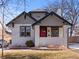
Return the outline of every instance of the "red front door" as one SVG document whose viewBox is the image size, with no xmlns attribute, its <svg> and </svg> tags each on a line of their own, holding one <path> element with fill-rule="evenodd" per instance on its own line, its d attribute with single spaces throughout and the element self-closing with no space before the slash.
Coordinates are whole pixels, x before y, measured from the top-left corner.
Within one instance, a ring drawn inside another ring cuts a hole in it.
<svg viewBox="0 0 79 59">
<path fill-rule="evenodd" d="M 40 37 L 47 37 L 47 27 L 45 26 L 40 26 Z"/>
</svg>

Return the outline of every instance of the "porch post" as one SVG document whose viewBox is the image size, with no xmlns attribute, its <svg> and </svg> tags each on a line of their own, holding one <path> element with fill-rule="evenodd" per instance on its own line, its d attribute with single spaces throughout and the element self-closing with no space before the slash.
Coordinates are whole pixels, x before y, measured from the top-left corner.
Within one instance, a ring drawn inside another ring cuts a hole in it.
<svg viewBox="0 0 79 59">
<path fill-rule="evenodd" d="M 40 37 L 39 33 L 40 35 L 39 30 L 39 25 L 35 25 L 35 47 L 38 47 L 39 45 L 39 35 Z"/>
<path fill-rule="evenodd" d="M 65 47 L 68 47 L 68 41 L 67 43 L 68 39 L 68 31 L 67 31 L 69 27 L 68 25 L 64 25 L 63 27 L 64 29 L 64 36 L 63 43 Z"/>
</svg>

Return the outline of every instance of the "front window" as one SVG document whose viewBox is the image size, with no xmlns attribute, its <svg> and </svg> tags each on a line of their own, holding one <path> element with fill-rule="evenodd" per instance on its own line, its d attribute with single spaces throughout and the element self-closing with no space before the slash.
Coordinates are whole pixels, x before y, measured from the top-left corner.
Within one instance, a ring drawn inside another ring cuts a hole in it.
<svg viewBox="0 0 79 59">
<path fill-rule="evenodd" d="M 31 27 L 30 26 L 26 26 L 26 36 L 30 36 L 31 34 Z"/>
<path fill-rule="evenodd" d="M 57 26 L 40 26 L 40 37 L 58 37 L 59 35 L 59 27 Z"/>
<path fill-rule="evenodd" d="M 59 35 L 59 27 L 51 27 L 51 37 L 58 37 Z"/>
<path fill-rule="evenodd" d="M 30 36 L 31 34 L 31 27 L 29 26 L 20 26 L 20 36 L 27 37 L 25 36 Z"/>
</svg>

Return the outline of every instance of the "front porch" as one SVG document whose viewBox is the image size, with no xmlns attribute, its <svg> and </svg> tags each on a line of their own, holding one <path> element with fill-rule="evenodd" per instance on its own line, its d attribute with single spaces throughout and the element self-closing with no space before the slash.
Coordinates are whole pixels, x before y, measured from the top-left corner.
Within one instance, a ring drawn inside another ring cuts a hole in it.
<svg viewBox="0 0 79 59">
<path fill-rule="evenodd" d="M 47 29 L 43 29 L 45 31 L 42 32 L 46 32 L 41 35 L 41 32 L 39 32 L 43 30 L 39 29 L 42 27 L 40 25 L 35 25 L 35 47 L 41 47 L 39 46 L 43 47 L 42 46 L 55 45 L 65 45 L 63 46 L 67 47 L 67 34 L 68 26 L 66 25 L 62 26 L 58 26 L 58 31 L 57 29 L 55 30 L 59 32 L 55 33 L 53 33 L 57 35 L 52 37 L 53 36 L 51 36 L 53 32 L 51 34 L 51 32 L 50 28 L 51 30 L 50 26 L 46 26 L 47 27 Z M 51 27 L 56 27 L 54 26 L 53 26 Z M 43 27 L 44 28 L 45 26 Z M 54 30 L 54 32 L 55 32 L 55 31 Z"/>
</svg>

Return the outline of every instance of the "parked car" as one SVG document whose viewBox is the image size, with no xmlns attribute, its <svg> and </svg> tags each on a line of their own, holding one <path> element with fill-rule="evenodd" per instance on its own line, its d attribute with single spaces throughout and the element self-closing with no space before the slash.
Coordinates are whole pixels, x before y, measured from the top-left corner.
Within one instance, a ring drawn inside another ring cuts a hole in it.
<svg viewBox="0 0 79 59">
<path fill-rule="evenodd" d="M 7 47 L 8 45 L 7 41 L 0 39 L 0 49 L 2 46 L 2 40 L 3 42 L 3 47 Z"/>
</svg>

